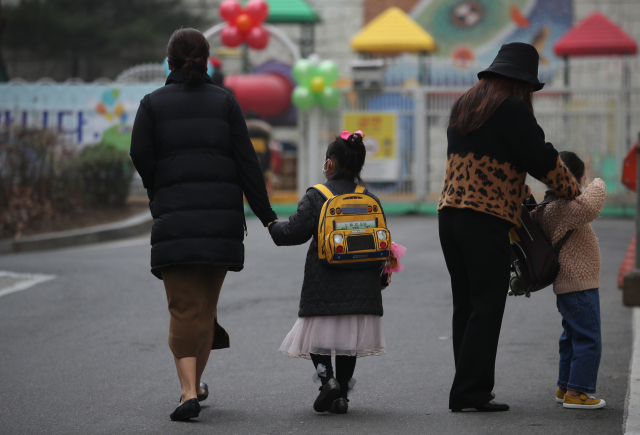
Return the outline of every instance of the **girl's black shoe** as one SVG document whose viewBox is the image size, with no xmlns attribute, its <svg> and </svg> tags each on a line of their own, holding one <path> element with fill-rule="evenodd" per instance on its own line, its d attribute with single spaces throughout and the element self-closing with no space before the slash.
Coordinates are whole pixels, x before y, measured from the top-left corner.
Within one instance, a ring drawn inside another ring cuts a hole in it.
<svg viewBox="0 0 640 435">
<path fill-rule="evenodd" d="M 178 406 L 170 416 L 172 421 L 186 421 L 192 418 L 198 417 L 201 409 L 197 399 L 193 398 L 195 399 L 190 399 L 184 402 L 182 405 Z"/>
<path fill-rule="evenodd" d="M 348 412 L 348 399 L 341 397 L 340 397 L 333 402 L 329 410 L 329 412 L 337 414 L 343 414 Z"/>
<path fill-rule="evenodd" d="M 335 379 L 336 378 L 332 378 L 327 381 L 327 383 L 320 388 L 320 393 L 314 403 L 313 407 L 316 412 L 324 412 L 328 411 L 332 404 L 340 395 L 340 387 L 338 383 Z"/>
<path fill-rule="evenodd" d="M 203 388 L 204 392 L 203 394 L 198 394 L 197 397 L 198 402 L 201 402 L 207 399 L 209 394 L 208 385 L 205 383 L 200 383 L 200 387 Z"/>
</svg>

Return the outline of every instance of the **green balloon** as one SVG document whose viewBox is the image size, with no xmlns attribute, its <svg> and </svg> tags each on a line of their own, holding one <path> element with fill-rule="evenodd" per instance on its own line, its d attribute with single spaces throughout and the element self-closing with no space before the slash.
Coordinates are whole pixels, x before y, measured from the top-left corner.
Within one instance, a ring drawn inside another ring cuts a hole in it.
<svg viewBox="0 0 640 435">
<path fill-rule="evenodd" d="M 302 86 L 297 86 L 292 93 L 292 101 L 295 107 L 299 109 L 304 110 L 311 108 L 315 104 L 315 99 L 312 93 L 309 88 Z"/>
<path fill-rule="evenodd" d="M 334 83 L 339 77 L 339 70 L 335 62 L 328 60 L 320 62 L 317 68 L 317 73 L 324 78 L 327 84 L 330 85 Z"/>
<path fill-rule="evenodd" d="M 305 59 L 299 59 L 294 65 L 292 71 L 294 78 L 298 84 L 304 86 L 308 86 L 310 81 L 315 74 L 315 69 L 313 65 L 309 60 Z"/>
<path fill-rule="evenodd" d="M 326 86 L 324 90 L 320 97 L 320 103 L 323 108 L 328 109 L 333 109 L 339 106 L 341 96 L 339 91 L 335 88 L 330 86 Z"/>
</svg>

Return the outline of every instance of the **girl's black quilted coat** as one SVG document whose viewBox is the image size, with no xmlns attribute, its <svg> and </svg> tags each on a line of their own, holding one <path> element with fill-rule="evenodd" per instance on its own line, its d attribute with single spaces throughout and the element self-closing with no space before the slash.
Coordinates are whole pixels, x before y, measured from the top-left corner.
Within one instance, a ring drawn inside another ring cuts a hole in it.
<svg viewBox="0 0 640 435">
<path fill-rule="evenodd" d="M 306 194 L 299 202 L 296 214 L 289 217 L 289 221 L 272 224 L 269 230 L 274 241 L 279 246 L 298 245 L 303 244 L 312 239 L 306 258 L 298 317 L 360 314 L 383 315 L 383 310 L 380 279 L 380 268 L 377 267 L 359 270 L 349 270 L 326 267 L 320 263 L 316 243 L 319 218 L 325 199 L 316 189 L 309 189 Z M 324 184 L 336 195 L 344 194 L 353 192 L 356 186 L 351 180 L 331 180 Z M 367 192 L 371 196 L 379 203 L 378 198 Z"/>
<path fill-rule="evenodd" d="M 242 271 L 244 260 L 244 218 L 243 191 L 253 210 L 265 226 L 277 218 L 270 205 L 261 168 L 249 137 L 243 115 L 237 102 L 231 94 L 208 81 L 195 86 L 186 85 L 180 70 L 170 73 L 165 86 L 142 98 L 133 127 L 130 156 L 149 194 L 151 212 L 154 220 L 151 238 L 151 259 L 152 273 L 161 279 L 161 267 L 182 264 L 228 265 L 231 271 Z"/>
</svg>

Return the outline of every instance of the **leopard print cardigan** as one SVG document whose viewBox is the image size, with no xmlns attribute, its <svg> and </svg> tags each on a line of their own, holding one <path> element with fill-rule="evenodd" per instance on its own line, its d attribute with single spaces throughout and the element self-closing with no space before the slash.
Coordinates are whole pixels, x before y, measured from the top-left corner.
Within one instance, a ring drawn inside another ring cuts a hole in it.
<svg viewBox="0 0 640 435">
<path fill-rule="evenodd" d="M 515 225 L 520 226 L 520 205 L 523 199 L 529 195 L 528 189 L 525 185 L 526 172 L 517 168 L 514 164 L 503 162 L 491 157 L 470 153 L 462 153 L 448 155 L 444 184 L 438 207 L 438 211 L 445 207 L 462 208 L 468 208 L 490 214 L 506 220 Z M 580 187 L 558 156 L 555 167 L 539 180 L 555 190 L 560 197 L 573 197 L 576 192 L 580 192 Z"/>
</svg>

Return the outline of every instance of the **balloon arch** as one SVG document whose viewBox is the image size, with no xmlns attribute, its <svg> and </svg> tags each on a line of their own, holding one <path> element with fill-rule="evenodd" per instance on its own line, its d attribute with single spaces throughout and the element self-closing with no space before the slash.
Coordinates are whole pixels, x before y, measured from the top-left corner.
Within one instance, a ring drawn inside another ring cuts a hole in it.
<svg viewBox="0 0 640 435">
<path fill-rule="evenodd" d="M 300 51 L 293 41 L 283 32 L 276 27 L 265 23 L 261 24 L 270 34 L 281 42 L 282 42 L 292 56 L 293 56 L 294 62 L 301 58 Z M 228 25 L 225 21 L 214 26 L 203 32 L 204 36 L 208 39 L 222 32 Z"/>
</svg>

